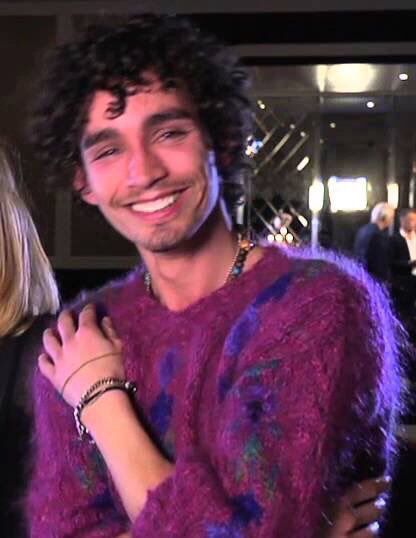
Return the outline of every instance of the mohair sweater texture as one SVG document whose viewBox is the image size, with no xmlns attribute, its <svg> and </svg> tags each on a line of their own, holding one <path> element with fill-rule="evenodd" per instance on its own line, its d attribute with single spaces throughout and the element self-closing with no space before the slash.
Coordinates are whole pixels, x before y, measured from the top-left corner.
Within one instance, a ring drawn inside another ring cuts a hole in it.
<svg viewBox="0 0 416 538">
<path fill-rule="evenodd" d="M 100 314 L 109 314 L 124 345 L 125 376 L 138 386 L 134 404 L 140 419 L 164 454 L 175 463 L 173 475 L 148 494 L 148 501 L 135 522 L 131 526 L 96 445 L 77 439 L 72 410 L 40 374 L 35 373 L 34 400 L 36 419 L 34 469 L 26 504 L 32 538 L 109 538 L 130 529 L 134 538 L 270 538 L 313 538 L 322 536 L 322 525 L 343 489 L 354 481 L 392 470 L 394 435 L 400 399 L 400 377 L 396 323 L 382 289 L 349 261 L 330 262 L 270 246 L 261 260 L 240 277 L 180 312 L 171 312 L 146 293 L 140 267 L 126 277 L 78 300 L 73 309 L 93 300 Z"/>
</svg>

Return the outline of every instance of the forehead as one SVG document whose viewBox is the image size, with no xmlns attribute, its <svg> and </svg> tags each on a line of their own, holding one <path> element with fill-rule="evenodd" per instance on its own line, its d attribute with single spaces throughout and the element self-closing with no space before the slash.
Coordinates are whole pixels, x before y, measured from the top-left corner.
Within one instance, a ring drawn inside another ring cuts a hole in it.
<svg viewBox="0 0 416 538">
<path fill-rule="evenodd" d="M 108 91 L 100 90 L 95 93 L 92 99 L 89 109 L 87 119 L 87 129 L 110 124 L 115 125 L 119 123 L 137 125 L 153 115 L 167 109 L 178 109 L 186 111 L 194 118 L 196 115 L 195 108 L 189 95 L 184 88 L 180 87 L 165 89 L 159 81 L 154 81 L 147 86 L 138 88 L 136 93 L 126 98 L 124 111 L 120 115 L 116 116 L 111 114 L 111 109 L 117 101 L 116 97 Z"/>
<path fill-rule="evenodd" d="M 409 220 L 416 219 L 416 212 L 410 212 L 400 218 L 402 218 L 402 220 Z"/>
</svg>

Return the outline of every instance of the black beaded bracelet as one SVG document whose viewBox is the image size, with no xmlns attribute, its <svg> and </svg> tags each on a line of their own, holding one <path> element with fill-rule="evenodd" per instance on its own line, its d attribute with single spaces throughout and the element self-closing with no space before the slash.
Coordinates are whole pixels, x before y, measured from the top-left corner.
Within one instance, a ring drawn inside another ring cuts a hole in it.
<svg viewBox="0 0 416 538">
<path fill-rule="evenodd" d="M 131 395 L 135 393 L 137 389 L 134 383 L 130 381 L 122 380 L 121 379 L 108 377 L 100 380 L 95 383 L 84 393 L 76 407 L 74 409 L 74 416 L 76 428 L 80 439 L 82 439 L 85 435 L 90 433 L 81 420 L 81 414 L 85 407 L 94 402 L 105 393 L 111 390 L 121 390 L 126 392 Z"/>
</svg>

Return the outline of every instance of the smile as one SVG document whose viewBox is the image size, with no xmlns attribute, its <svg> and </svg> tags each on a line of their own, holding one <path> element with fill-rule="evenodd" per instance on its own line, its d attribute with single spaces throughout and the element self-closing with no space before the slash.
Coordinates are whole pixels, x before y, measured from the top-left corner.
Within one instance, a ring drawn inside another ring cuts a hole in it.
<svg viewBox="0 0 416 538">
<path fill-rule="evenodd" d="M 150 201 L 146 202 L 136 203 L 131 205 L 131 209 L 136 212 L 151 213 L 157 212 L 167 208 L 175 203 L 180 194 L 181 193 L 175 193 L 164 197 Z"/>
</svg>

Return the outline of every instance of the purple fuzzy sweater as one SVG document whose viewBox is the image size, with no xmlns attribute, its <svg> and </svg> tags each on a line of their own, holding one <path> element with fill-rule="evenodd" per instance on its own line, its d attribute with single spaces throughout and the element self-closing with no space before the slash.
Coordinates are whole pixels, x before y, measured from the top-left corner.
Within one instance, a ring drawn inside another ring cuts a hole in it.
<svg viewBox="0 0 416 538">
<path fill-rule="evenodd" d="M 128 379 L 137 382 L 136 412 L 158 446 L 175 464 L 174 474 L 148 494 L 147 504 L 131 527 L 97 447 L 77 438 L 72 411 L 43 377 L 35 375 L 36 453 L 34 470 L 27 498 L 27 508 L 32 538 L 113 538 L 130 528 L 134 538 L 241 538 L 250 537 L 313 538 L 322 536 L 322 525 L 332 503 L 351 482 L 391 470 L 400 385 L 395 321 L 381 289 L 355 267 L 340 269 L 339 264 L 313 259 L 271 247 L 252 270 L 180 312 L 170 312 L 145 292 L 140 268 L 123 280 L 81 299 L 95 302 L 99 310 L 108 312 L 124 344 L 124 359 Z"/>
</svg>

